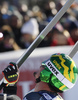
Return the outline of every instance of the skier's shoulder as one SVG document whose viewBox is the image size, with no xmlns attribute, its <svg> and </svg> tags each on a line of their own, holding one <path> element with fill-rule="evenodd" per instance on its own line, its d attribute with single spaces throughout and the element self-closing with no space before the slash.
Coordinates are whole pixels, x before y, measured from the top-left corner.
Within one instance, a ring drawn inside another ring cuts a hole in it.
<svg viewBox="0 0 78 100">
<path fill-rule="evenodd" d="M 41 96 L 38 92 L 32 92 L 30 93 L 29 93 L 25 96 L 23 100 L 40 100 Z"/>
<path fill-rule="evenodd" d="M 43 91 L 38 92 L 42 95 L 44 99 L 42 100 L 63 100 L 63 98 L 58 94 L 54 92 L 44 91 Z"/>
<path fill-rule="evenodd" d="M 46 91 L 41 91 L 37 92 L 33 92 L 29 93 L 25 96 L 23 100 L 63 100 L 61 96 L 55 93 L 51 93 Z"/>
</svg>

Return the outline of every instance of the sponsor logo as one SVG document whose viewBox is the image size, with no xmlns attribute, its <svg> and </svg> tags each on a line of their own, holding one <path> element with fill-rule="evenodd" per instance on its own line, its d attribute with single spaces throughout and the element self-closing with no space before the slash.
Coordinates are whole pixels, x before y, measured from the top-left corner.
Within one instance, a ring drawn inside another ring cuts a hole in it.
<svg viewBox="0 0 78 100">
<path fill-rule="evenodd" d="M 8 78 L 18 77 L 17 76 L 17 74 L 12 75 L 8 76 Z"/>
<path fill-rule="evenodd" d="M 61 67 L 55 59 L 53 62 L 59 70 L 60 68 L 61 70 Z"/>
<path fill-rule="evenodd" d="M 52 97 L 46 93 L 41 94 L 43 95 L 46 100 L 52 100 Z"/>
<path fill-rule="evenodd" d="M 49 60 L 47 63 L 46 63 L 48 68 L 57 76 L 59 73 L 56 69 Z"/>
</svg>

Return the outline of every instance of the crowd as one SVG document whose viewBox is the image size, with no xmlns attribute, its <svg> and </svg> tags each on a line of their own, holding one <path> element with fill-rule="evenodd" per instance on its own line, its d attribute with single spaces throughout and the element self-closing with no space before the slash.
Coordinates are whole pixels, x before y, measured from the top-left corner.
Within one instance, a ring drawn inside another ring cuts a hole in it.
<svg viewBox="0 0 78 100">
<path fill-rule="evenodd" d="M 0 38 L 0 52 L 3 52 L 7 51 L 23 49 L 28 48 L 30 45 L 38 35 L 48 24 L 59 10 L 64 4 L 63 0 L 59 2 L 55 2 L 52 0 L 48 1 L 43 4 L 43 6 L 38 5 L 33 5 L 33 7 L 29 7 L 29 5 L 25 4 L 19 4 L 19 6 L 14 5 L 10 4 L 9 3 L 5 1 L 0 4 L 0 32 L 2 32 L 4 37 Z M 53 28 L 39 45 L 38 47 L 56 46 L 69 45 L 74 45 L 78 39 L 78 5 L 77 3 L 73 3 L 72 5 L 63 16 L 59 21 Z"/>
</svg>

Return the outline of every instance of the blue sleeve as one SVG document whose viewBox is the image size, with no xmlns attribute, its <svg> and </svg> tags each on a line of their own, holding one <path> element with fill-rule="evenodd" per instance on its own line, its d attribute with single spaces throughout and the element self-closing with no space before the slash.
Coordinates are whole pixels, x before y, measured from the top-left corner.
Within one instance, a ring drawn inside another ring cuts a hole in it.
<svg viewBox="0 0 78 100">
<path fill-rule="evenodd" d="M 40 93 L 34 92 L 32 92 L 28 94 L 22 99 L 25 100 L 46 100 L 41 96 L 43 95 L 38 94 Z"/>
</svg>

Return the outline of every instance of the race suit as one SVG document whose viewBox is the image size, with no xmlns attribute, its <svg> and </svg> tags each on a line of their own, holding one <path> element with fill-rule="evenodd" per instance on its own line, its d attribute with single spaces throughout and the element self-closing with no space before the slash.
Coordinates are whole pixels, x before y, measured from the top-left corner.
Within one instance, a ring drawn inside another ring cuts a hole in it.
<svg viewBox="0 0 78 100">
<path fill-rule="evenodd" d="M 46 91 L 42 90 L 43 91 L 36 92 L 32 92 L 27 94 L 23 99 L 24 100 L 64 100 L 61 96 L 56 93 Z"/>
</svg>

